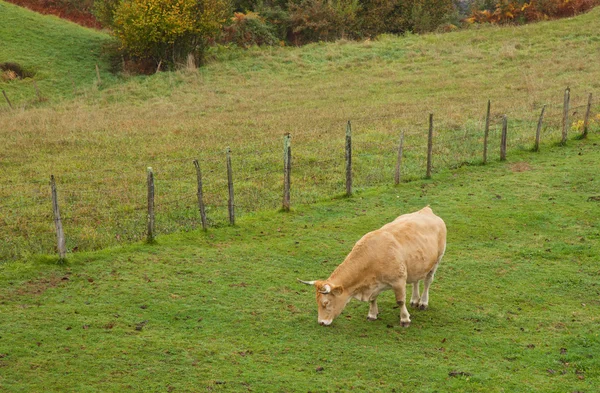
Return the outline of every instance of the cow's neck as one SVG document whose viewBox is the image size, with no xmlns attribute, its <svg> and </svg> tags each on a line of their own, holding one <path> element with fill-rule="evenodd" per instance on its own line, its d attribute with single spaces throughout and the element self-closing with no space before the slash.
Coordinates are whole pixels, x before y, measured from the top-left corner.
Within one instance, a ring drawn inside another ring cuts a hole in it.
<svg viewBox="0 0 600 393">
<path fill-rule="evenodd" d="M 367 267 L 364 263 L 361 263 L 348 256 L 344 262 L 336 268 L 327 281 L 335 285 L 342 285 L 345 292 L 348 291 L 351 296 L 363 283 Z"/>
</svg>

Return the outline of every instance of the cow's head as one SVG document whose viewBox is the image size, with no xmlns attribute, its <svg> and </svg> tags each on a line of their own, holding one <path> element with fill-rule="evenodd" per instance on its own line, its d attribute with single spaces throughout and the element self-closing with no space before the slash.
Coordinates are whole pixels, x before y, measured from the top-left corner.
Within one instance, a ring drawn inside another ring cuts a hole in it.
<svg viewBox="0 0 600 393">
<path fill-rule="evenodd" d="M 326 281 L 316 280 L 318 281 L 307 281 L 297 280 L 308 285 L 314 285 L 316 289 L 316 297 L 318 308 L 318 323 L 323 326 L 329 326 L 333 321 L 343 310 L 348 301 L 348 296 L 344 296 L 344 288 L 340 285 L 335 285 Z"/>
</svg>

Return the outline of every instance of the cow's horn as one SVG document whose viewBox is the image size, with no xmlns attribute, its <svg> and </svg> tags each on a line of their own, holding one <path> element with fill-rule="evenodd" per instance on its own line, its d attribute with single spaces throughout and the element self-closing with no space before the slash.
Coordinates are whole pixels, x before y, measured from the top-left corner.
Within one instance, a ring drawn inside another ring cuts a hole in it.
<svg viewBox="0 0 600 393">
<path fill-rule="evenodd" d="M 315 281 L 305 281 L 298 279 L 296 280 L 304 284 L 309 285 L 314 285 L 315 283 Z"/>
<path fill-rule="evenodd" d="M 329 294 L 331 292 L 331 288 L 330 285 L 326 284 L 327 285 L 324 285 L 322 290 L 319 291 L 320 293 L 325 294 Z"/>
</svg>

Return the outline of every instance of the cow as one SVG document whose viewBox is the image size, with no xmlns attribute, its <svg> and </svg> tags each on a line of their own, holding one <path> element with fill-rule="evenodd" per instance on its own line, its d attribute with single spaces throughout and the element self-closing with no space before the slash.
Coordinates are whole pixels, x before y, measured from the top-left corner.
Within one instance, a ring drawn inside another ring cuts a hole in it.
<svg viewBox="0 0 600 393">
<path fill-rule="evenodd" d="M 377 298 L 380 293 L 390 289 L 394 291 L 396 302 L 400 307 L 400 323 L 402 327 L 409 327 L 411 320 L 405 302 L 407 284 L 413 284 L 410 306 L 425 310 L 429 303 L 429 289 L 446 247 L 446 227 L 444 221 L 433 213 L 431 207 L 427 206 L 416 212 L 402 215 L 379 229 L 368 233 L 359 240 L 345 259 L 326 280 L 307 281 L 297 280 L 303 283 L 315 286 L 318 309 L 318 323 L 323 326 L 329 326 L 342 311 L 348 302 L 353 298 L 370 303 L 367 320 L 377 320 L 378 313 Z M 424 283 L 423 294 L 419 296 L 419 283 L 422 279 Z"/>
</svg>

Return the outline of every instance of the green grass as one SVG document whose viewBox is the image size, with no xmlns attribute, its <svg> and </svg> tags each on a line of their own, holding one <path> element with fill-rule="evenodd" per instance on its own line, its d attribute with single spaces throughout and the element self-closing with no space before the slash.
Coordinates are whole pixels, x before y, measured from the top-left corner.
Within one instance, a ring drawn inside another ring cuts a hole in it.
<svg viewBox="0 0 600 393">
<path fill-rule="evenodd" d="M 509 162 L 439 171 L 434 180 L 419 180 L 400 186 L 361 192 L 354 197 L 298 208 L 288 214 L 269 212 L 246 215 L 237 226 L 160 237 L 157 245 L 136 245 L 70 255 L 67 264 L 57 266 L 55 257 L 40 257 L 0 265 L 0 387 L 7 392 L 36 391 L 56 392 L 129 391 L 384 392 L 594 392 L 600 383 L 600 322 L 598 317 L 600 230 L 597 219 L 600 206 L 588 197 L 598 195 L 597 169 L 600 164 L 597 134 L 588 141 L 571 141 L 567 147 L 552 147 L 541 153 L 518 152 L 509 156 Z M 448 228 L 448 248 L 432 287 L 429 311 L 411 310 L 412 327 L 399 328 L 399 314 L 391 291 L 380 295 L 380 320 L 366 322 L 368 304 L 352 301 L 330 328 L 318 327 L 313 289 L 294 280 L 326 278 L 361 236 L 400 215 L 428 204 L 445 220 Z"/>
<path fill-rule="evenodd" d="M 157 230 L 161 234 L 198 229 L 199 219 L 195 205 L 195 175 L 192 159 L 199 158 L 205 177 L 205 190 L 210 226 L 225 226 L 227 197 L 224 148 L 232 147 L 237 211 L 241 216 L 256 211 L 276 210 L 281 206 L 283 133 L 291 132 L 293 157 L 292 206 L 336 198 L 344 192 L 344 135 L 346 120 L 353 120 L 354 184 L 358 191 L 392 183 L 399 132 L 407 132 L 403 174 L 404 181 L 420 180 L 425 172 L 425 151 L 428 113 L 435 113 L 434 174 L 445 168 L 480 164 L 483 120 L 487 99 L 492 99 L 492 129 L 489 161 L 498 160 L 500 116 L 506 112 L 509 119 L 509 154 L 530 149 L 541 106 L 548 103 L 542 151 L 559 140 L 563 88 L 572 87 L 572 123 L 581 120 L 589 91 L 598 94 L 600 75 L 597 41 L 600 37 L 600 8 L 575 18 L 516 27 L 484 27 L 447 34 L 385 36 L 373 41 L 312 44 L 305 47 L 255 48 L 246 51 L 220 47 L 212 51 L 210 64 L 197 71 L 183 70 L 146 77 L 108 76 L 108 63 L 100 56 L 102 45 L 112 40 L 106 35 L 2 3 L 2 19 L 0 57 L 19 61 L 49 78 L 39 81 L 40 90 L 50 101 L 32 106 L 35 96 L 29 80 L 0 83 L 15 100 L 16 111 L 0 105 L 0 260 L 17 259 L 54 251 L 54 241 L 48 178 L 55 174 L 69 250 L 93 250 L 144 239 L 145 223 L 145 167 L 154 167 L 157 187 Z M 23 28 L 22 42 L 16 42 L 17 28 L 31 21 L 48 34 L 30 34 Z M 74 98 L 66 74 L 67 68 L 77 75 L 78 93 Z M 99 63 L 106 86 L 94 86 L 94 63 Z M 592 113 L 596 116 L 600 108 L 595 100 Z M 79 39 L 67 46 L 66 36 Z M 56 66 L 45 65 L 51 56 Z"/>
<path fill-rule="evenodd" d="M 103 48 L 113 40 L 106 34 L 92 29 L 88 29 L 53 16 L 41 15 L 0 0 L 0 63 L 9 62 L 18 63 L 27 71 L 35 74 L 33 78 L 21 80 L 5 81 L 0 78 L 0 89 L 5 90 L 15 108 L 28 108 L 39 103 L 33 82 L 36 81 L 43 100 L 58 102 L 96 91 L 98 87 L 95 66 L 99 66 L 102 87 L 109 86 L 120 79 L 108 72 L 109 66 L 108 58 Z M 3 96 L 1 109 L 7 106 Z"/>
</svg>

